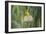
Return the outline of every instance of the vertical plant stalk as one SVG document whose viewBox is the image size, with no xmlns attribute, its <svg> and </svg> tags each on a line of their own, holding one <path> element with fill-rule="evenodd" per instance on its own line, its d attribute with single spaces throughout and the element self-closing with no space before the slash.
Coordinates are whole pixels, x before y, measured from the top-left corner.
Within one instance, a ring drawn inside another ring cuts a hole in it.
<svg viewBox="0 0 46 34">
<path fill-rule="evenodd" d="M 19 16 L 19 6 L 17 6 L 17 16 Z"/>
</svg>

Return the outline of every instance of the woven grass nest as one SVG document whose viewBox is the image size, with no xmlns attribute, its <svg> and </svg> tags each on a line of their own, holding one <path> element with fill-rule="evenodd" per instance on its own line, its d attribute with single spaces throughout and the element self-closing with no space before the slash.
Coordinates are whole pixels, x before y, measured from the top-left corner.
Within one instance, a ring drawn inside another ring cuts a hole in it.
<svg viewBox="0 0 46 34">
<path fill-rule="evenodd" d="M 33 18 L 30 14 L 29 16 L 25 16 L 24 19 L 25 22 L 32 22 L 33 20 Z"/>
</svg>

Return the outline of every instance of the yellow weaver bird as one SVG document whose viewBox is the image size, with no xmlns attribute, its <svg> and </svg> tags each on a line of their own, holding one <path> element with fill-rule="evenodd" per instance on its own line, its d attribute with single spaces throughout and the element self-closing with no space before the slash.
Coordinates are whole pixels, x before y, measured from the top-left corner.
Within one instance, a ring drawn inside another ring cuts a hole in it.
<svg viewBox="0 0 46 34">
<path fill-rule="evenodd" d="M 29 16 L 30 15 L 27 9 L 24 14 L 26 15 L 24 16 Z"/>
</svg>

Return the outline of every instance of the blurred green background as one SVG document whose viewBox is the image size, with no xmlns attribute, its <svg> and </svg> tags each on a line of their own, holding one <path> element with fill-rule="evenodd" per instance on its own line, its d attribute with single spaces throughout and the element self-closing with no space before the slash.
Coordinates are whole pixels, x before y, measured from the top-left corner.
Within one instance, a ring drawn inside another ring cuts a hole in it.
<svg viewBox="0 0 46 34">
<path fill-rule="evenodd" d="M 11 5 L 11 28 L 32 28 L 41 27 L 41 7 L 39 6 L 25 6 L 15 5 Z M 33 20 L 29 22 L 28 20 L 28 22 L 24 22 L 24 17 L 29 15 L 26 13 L 28 13 L 32 16 Z"/>
</svg>

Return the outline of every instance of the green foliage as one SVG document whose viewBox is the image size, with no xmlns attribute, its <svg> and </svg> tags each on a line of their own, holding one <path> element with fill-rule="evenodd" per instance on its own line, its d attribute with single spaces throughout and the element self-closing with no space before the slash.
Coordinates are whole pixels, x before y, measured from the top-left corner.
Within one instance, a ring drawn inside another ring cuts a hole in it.
<svg viewBox="0 0 46 34">
<path fill-rule="evenodd" d="M 11 28 L 26 28 L 37 27 L 41 27 L 41 7 L 37 6 L 22 6 L 12 5 L 11 8 Z M 33 17 L 33 21 L 31 22 L 24 22 L 24 19 L 23 21 L 24 17 L 25 16 L 29 15 L 26 13 L 30 12 L 28 13 Z"/>
</svg>

